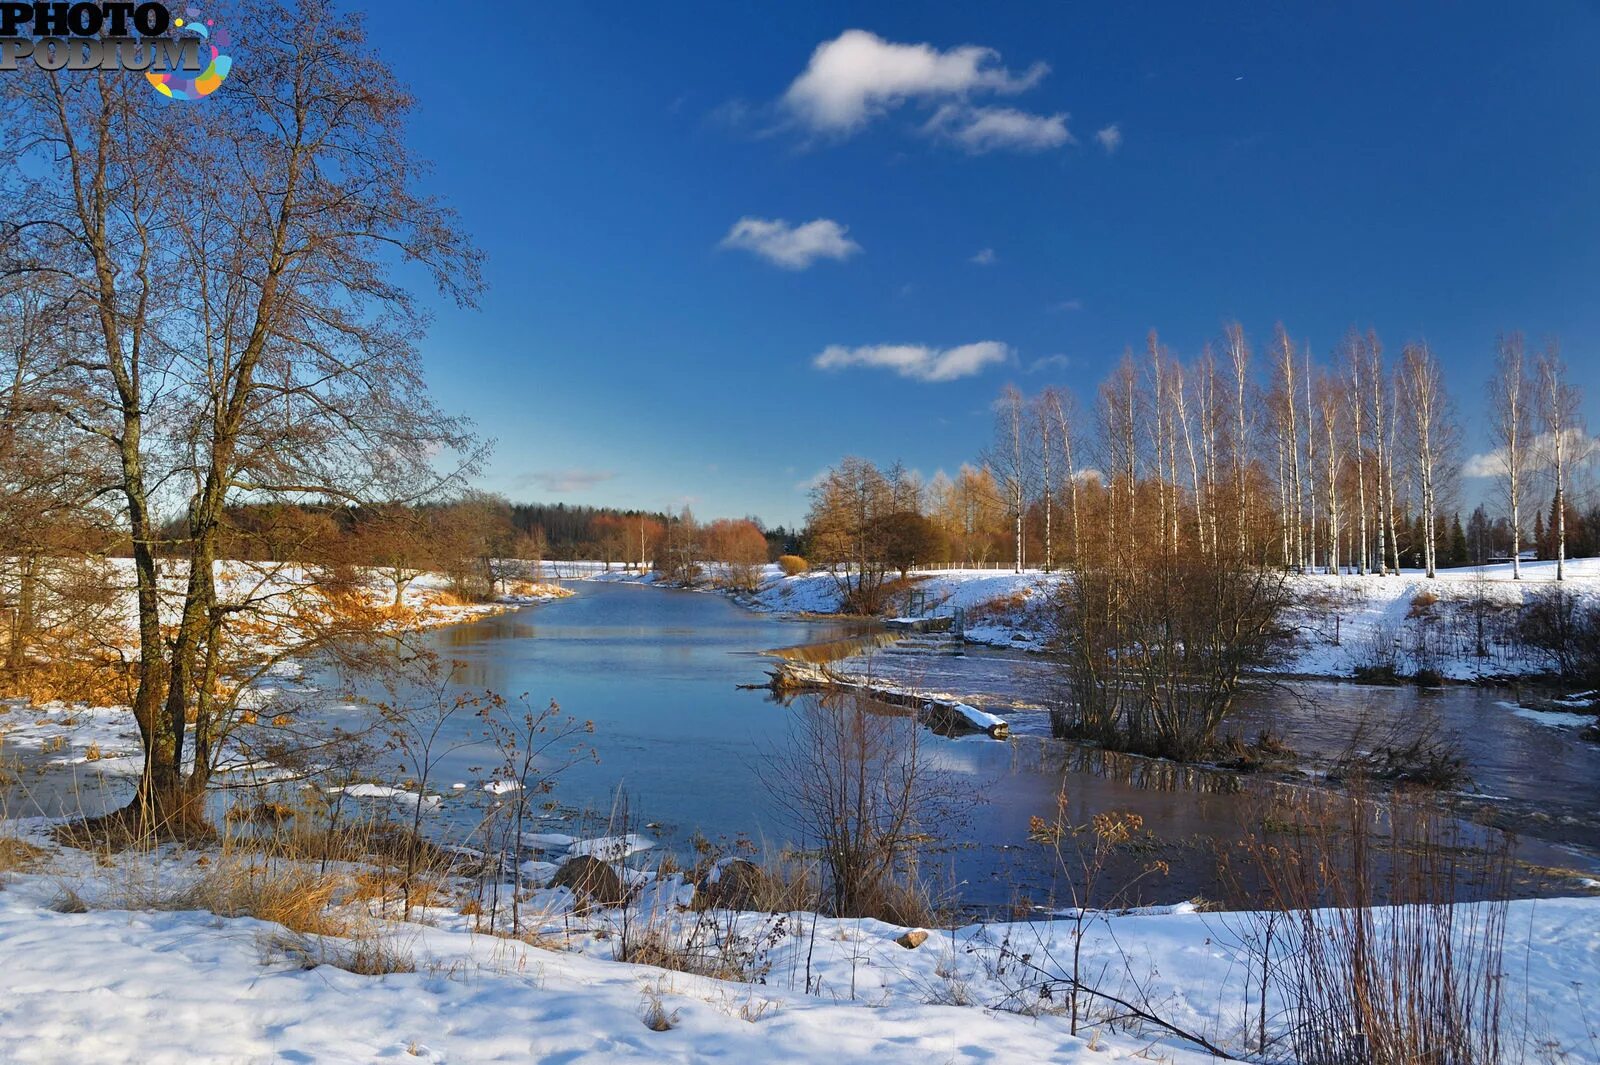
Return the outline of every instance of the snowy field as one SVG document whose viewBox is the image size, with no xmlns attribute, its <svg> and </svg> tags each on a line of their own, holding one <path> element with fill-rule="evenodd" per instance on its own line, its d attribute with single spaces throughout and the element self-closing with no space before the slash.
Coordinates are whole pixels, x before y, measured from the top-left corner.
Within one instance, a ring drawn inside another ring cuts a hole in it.
<svg viewBox="0 0 1600 1065">
<path fill-rule="evenodd" d="M 748 967 L 740 980 L 715 979 L 615 961 L 624 915 L 615 909 L 578 915 L 560 906 L 560 892 L 534 892 L 526 907 L 537 932 L 515 940 L 476 933 L 458 910 L 439 904 L 406 921 L 377 919 L 375 902 L 348 903 L 360 913 L 362 943 L 380 943 L 410 971 L 361 976 L 320 960 L 339 956 L 339 941 L 293 934 L 265 921 L 138 905 L 138 900 L 175 896 L 214 862 L 191 852 L 117 857 L 108 863 L 46 842 L 38 824 L 11 823 L 45 849 L 27 871 L 0 875 L 0 1059 L 9 1062 L 785 1062 L 1097 1062 L 1132 1059 L 1190 1063 L 1212 1059 L 1182 1039 L 1147 1024 L 1111 1024 L 1105 1004 L 1090 1007 L 1079 1035 L 1072 1036 L 1061 995 L 1040 996 L 1041 974 L 1062 974 L 1071 958 L 1072 921 L 1047 919 L 933 931 L 914 949 L 896 942 L 908 929 L 873 921 L 714 911 L 704 918 L 682 908 L 694 892 L 678 878 L 649 886 L 626 921 L 636 931 L 644 923 L 679 942 L 737 937 Z M 1132 1002 L 1234 1054 L 1245 1052 L 1248 918 L 1179 907 L 1162 912 L 1091 916 L 1084 926 L 1085 983 Z M 1600 899 L 1512 902 L 1504 958 L 1510 1059 L 1566 1063 L 1600 1058 L 1599 1012 L 1584 1006 L 1600 973 Z"/>
</svg>

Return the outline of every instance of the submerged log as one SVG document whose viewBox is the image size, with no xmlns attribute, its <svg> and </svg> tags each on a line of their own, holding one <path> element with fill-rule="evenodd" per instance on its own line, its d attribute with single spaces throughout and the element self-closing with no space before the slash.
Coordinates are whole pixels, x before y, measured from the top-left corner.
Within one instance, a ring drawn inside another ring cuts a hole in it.
<svg viewBox="0 0 1600 1065">
<path fill-rule="evenodd" d="M 781 695 L 791 695 L 809 692 L 843 692 L 855 694 L 886 705 L 908 709 L 916 712 L 920 721 L 935 731 L 948 735 L 979 732 L 1002 740 L 1009 735 L 1008 723 L 996 716 L 954 699 L 891 686 L 862 682 L 838 673 L 823 665 L 803 662 L 785 661 L 769 673 L 771 690 Z"/>
</svg>

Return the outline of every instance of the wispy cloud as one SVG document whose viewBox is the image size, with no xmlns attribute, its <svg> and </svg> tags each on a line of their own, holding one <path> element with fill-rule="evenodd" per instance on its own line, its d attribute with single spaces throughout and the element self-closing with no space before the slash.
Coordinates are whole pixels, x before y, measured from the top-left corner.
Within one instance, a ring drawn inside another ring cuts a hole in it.
<svg viewBox="0 0 1600 1065">
<path fill-rule="evenodd" d="M 558 493 L 581 492 L 589 490 L 616 477 L 616 472 L 578 468 L 563 469 L 527 472 L 516 477 L 513 482 L 517 487 L 532 488 Z"/>
<path fill-rule="evenodd" d="M 880 345 L 851 348 L 835 345 L 827 348 L 812 361 L 815 367 L 826 370 L 860 367 L 890 370 L 900 376 L 929 383 L 946 382 L 976 375 L 992 365 L 1006 361 L 1010 356 L 1010 347 L 998 341 L 983 341 L 946 349 L 939 349 L 924 345 Z"/>
<path fill-rule="evenodd" d="M 1072 367 L 1072 360 L 1066 354 L 1056 354 L 1036 359 L 1026 367 L 1026 373 L 1031 374 L 1052 370 L 1064 370 Z"/>
<path fill-rule="evenodd" d="M 1067 114 L 1039 115 L 1007 107 L 981 107 L 952 103 L 941 106 L 923 127 L 923 132 L 931 137 L 957 145 L 972 154 L 982 154 L 997 150 L 1042 151 L 1075 142 L 1066 126 Z"/>
<path fill-rule="evenodd" d="M 1082 301 L 1076 298 L 1070 298 L 1050 305 L 1048 309 L 1053 312 L 1074 312 L 1081 311 L 1083 307 Z"/>
<path fill-rule="evenodd" d="M 985 266 L 994 264 L 997 260 L 996 252 L 991 248 L 986 247 L 974 254 L 969 261 L 975 264 Z"/>
<path fill-rule="evenodd" d="M 1123 137 L 1119 124 L 1114 123 L 1095 132 L 1095 139 L 1108 154 L 1114 154 L 1121 146 Z"/>
<path fill-rule="evenodd" d="M 749 251 L 785 269 L 803 270 L 822 259 L 843 260 L 862 251 L 861 246 L 847 236 L 847 228 L 834 220 L 821 218 L 794 227 L 785 220 L 745 217 L 736 222 L 720 243 L 720 247 Z"/>
</svg>

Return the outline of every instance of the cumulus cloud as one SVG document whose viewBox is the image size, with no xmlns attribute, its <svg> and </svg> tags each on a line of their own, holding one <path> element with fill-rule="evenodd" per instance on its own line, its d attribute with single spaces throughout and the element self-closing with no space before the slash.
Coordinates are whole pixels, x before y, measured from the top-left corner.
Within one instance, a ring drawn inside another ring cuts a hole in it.
<svg viewBox="0 0 1600 1065">
<path fill-rule="evenodd" d="M 613 479 L 617 475 L 611 471 L 576 468 L 536 471 L 522 474 L 514 480 L 519 487 L 534 487 L 545 491 L 557 493 L 580 492 L 591 489 L 602 483 Z"/>
<path fill-rule="evenodd" d="M 1507 452 L 1503 447 L 1472 455 L 1463 464 L 1462 475 L 1469 478 L 1491 478 L 1505 475 L 1507 468 Z M 1566 431 L 1563 436 L 1567 461 L 1575 466 L 1600 454 L 1600 438 L 1590 436 L 1583 430 L 1574 428 Z M 1553 464 L 1554 434 L 1544 433 L 1531 440 L 1526 448 L 1525 471 L 1539 472 L 1550 468 Z"/>
<path fill-rule="evenodd" d="M 902 44 L 889 42 L 868 31 L 851 29 L 815 48 L 807 67 L 789 87 L 781 101 L 784 108 L 798 121 L 817 133 L 846 134 L 856 132 L 873 119 L 912 99 L 960 98 L 975 92 L 1017 94 L 1035 86 L 1049 71 L 1047 64 L 1037 63 L 1018 76 L 1002 65 L 996 50 L 968 44 L 942 51 L 927 44 Z"/>
<path fill-rule="evenodd" d="M 1113 154 L 1120 148 L 1123 138 L 1119 124 L 1114 123 L 1095 132 L 1095 139 L 1108 154 Z"/>
<path fill-rule="evenodd" d="M 994 264 L 997 260 L 997 256 L 994 249 L 985 247 L 972 256 L 970 260 L 972 263 L 985 266 Z"/>
<path fill-rule="evenodd" d="M 812 360 L 818 369 L 833 370 L 855 367 L 886 369 L 904 377 L 925 382 L 947 382 L 975 375 L 989 366 L 1006 361 L 1010 356 L 1009 346 L 995 341 L 984 341 L 941 350 L 923 345 L 879 345 L 848 348 L 837 345 L 830 346 Z"/>
<path fill-rule="evenodd" d="M 802 270 L 822 259 L 843 260 L 861 251 L 861 246 L 847 236 L 847 227 L 824 217 L 794 227 L 785 220 L 745 217 L 736 222 L 721 242 L 720 246 L 748 251 L 786 269 Z"/>
<path fill-rule="evenodd" d="M 1066 126 L 1067 114 L 1041 115 L 1005 107 L 979 107 L 963 104 L 947 104 L 940 107 L 923 127 L 924 134 L 958 145 L 974 155 L 1003 149 L 1042 151 L 1075 142 Z"/>
</svg>

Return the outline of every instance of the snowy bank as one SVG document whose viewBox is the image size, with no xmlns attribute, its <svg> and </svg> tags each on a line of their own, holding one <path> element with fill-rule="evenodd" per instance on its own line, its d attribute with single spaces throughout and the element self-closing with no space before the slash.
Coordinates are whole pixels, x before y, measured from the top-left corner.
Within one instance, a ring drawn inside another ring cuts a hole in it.
<svg viewBox="0 0 1600 1065">
<path fill-rule="evenodd" d="M 1182 1039 L 1152 1026 L 1108 1023 L 1110 1008 L 1087 1006 L 1081 1031 L 1073 1036 L 1061 994 L 1041 994 L 1038 972 L 1064 973 L 1073 952 L 1077 917 L 917 930 L 865 919 L 683 909 L 690 893 L 678 877 L 647 894 L 626 919 L 621 911 L 528 910 L 529 934 L 514 940 L 474 932 L 474 919 L 442 905 L 423 910 L 415 922 L 373 921 L 362 934 L 397 962 L 386 975 L 358 975 L 317 959 L 338 956 L 331 943 L 255 919 L 119 908 L 129 883 L 169 890 L 210 867 L 193 854 L 120 857 L 112 874 L 84 853 L 45 846 L 47 867 L 6 875 L 0 888 L 0 1060 L 24 1062 L 144 1061 L 702 1062 L 927 1062 L 1164 1060 L 1184 1065 L 1213 1059 Z M 1090 985 L 1139 1004 L 1232 1053 L 1243 1053 L 1252 988 L 1245 944 L 1249 918 L 1176 905 L 1120 914 L 1086 914 L 1080 968 Z M 1581 998 L 1600 975 L 1600 899 L 1511 902 L 1504 954 L 1507 1042 L 1554 1061 L 1592 1060 L 1596 1045 Z M 728 947 L 743 967 L 742 979 L 718 979 L 616 961 L 623 936 L 647 922 L 656 940 L 690 950 Z M 60 906 L 63 889 L 88 903 L 83 906 Z M 550 863 L 527 863 L 542 878 Z"/>
</svg>

